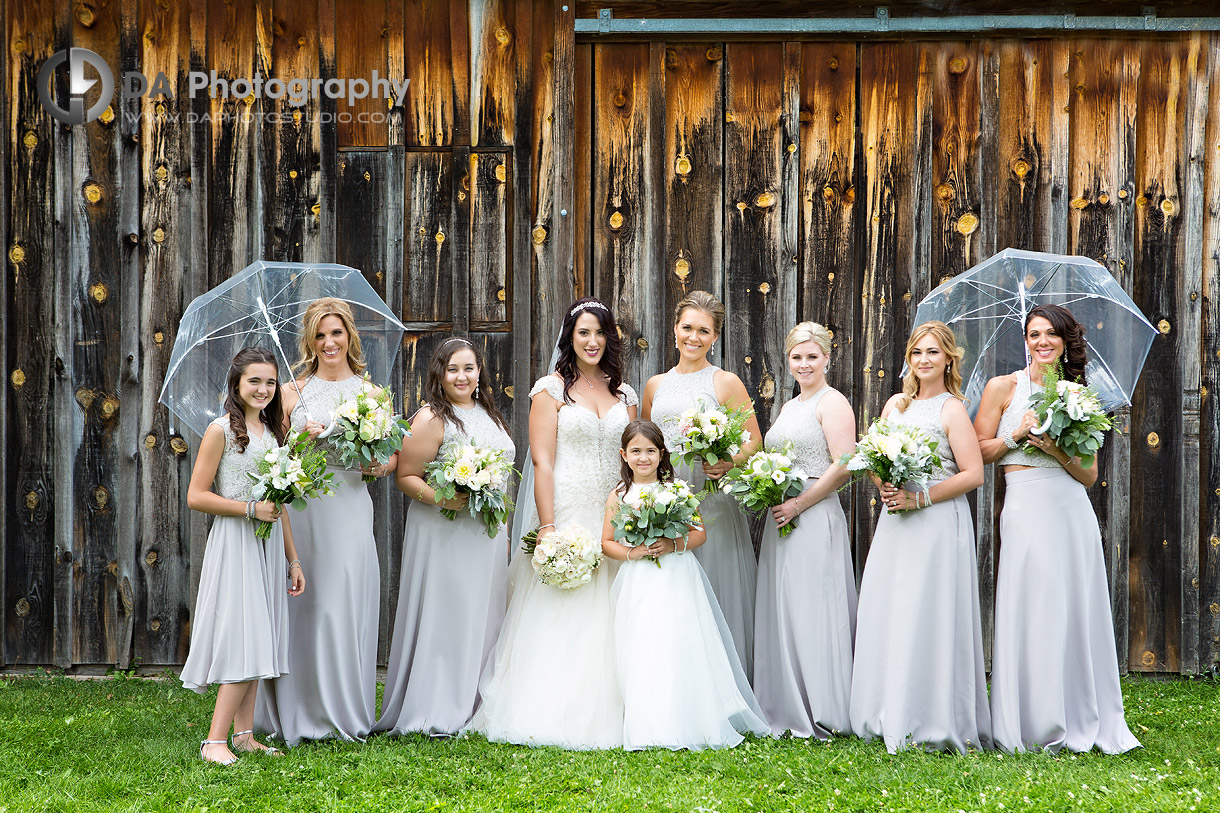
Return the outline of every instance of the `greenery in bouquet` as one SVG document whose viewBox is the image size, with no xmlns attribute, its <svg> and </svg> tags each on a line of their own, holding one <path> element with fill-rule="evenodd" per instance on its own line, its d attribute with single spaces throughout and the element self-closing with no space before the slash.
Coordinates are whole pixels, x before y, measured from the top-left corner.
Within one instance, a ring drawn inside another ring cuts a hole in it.
<svg viewBox="0 0 1220 813">
<path fill-rule="evenodd" d="M 334 421 L 326 436 L 339 456 L 342 464 L 349 468 L 362 468 L 376 463 L 384 465 L 401 446 L 403 438 L 410 434 L 410 423 L 394 410 L 391 391 L 384 388 L 379 390 L 366 377 L 359 391 L 339 404 L 335 411 Z M 366 482 L 372 482 L 375 478 L 366 474 L 361 478 Z"/>
<path fill-rule="evenodd" d="M 268 500 L 281 507 L 287 503 L 297 510 L 304 509 L 308 499 L 334 494 L 333 473 L 327 471 L 326 452 L 303 431 L 289 434 L 284 445 L 268 450 L 258 461 L 258 473 L 248 474 L 253 482 L 251 497 L 257 500 Z M 265 539 L 271 535 L 273 523 L 259 520 L 255 529 L 256 536 Z"/>
<path fill-rule="evenodd" d="M 629 547 L 648 546 L 660 539 L 675 539 L 687 537 L 691 526 L 702 527 L 702 521 L 698 511 L 699 501 L 685 481 L 679 479 L 669 482 L 660 482 L 642 487 L 637 494 L 624 497 L 611 521 L 614 532 L 614 539 Z M 660 567 L 659 557 L 649 557 Z"/>
<path fill-rule="evenodd" d="M 1079 457 L 1084 468 L 1091 467 L 1104 442 L 1104 432 L 1111 428 L 1112 422 L 1105 412 L 1096 392 L 1087 385 L 1067 380 L 1062 377 L 1060 366 L 1058 362 L 1044 369 L 1042 387 L 1031 396 L 1030 405 L 1041 423 L 1031 432 L 1049 435 L 1061 451 L 1070 457 Z M 1034 449 L 1027 441 L 1026 448 Z"/>
<path fill-rule="evenodd" d="M 469 493 L 467 507 L 471 515 L 483 523 L 489 537 L 493 539 L 514 506 L 507 493 L 514 469 L 501 450 L 469 444 L 450 443 L 446 445 L 438 459 L 427 464 L 425 468 L 428 483 L 436 492 L 437 502 L 453 499 L 460 493 Z M 441 512 L 451 520 L 456 519 L 457 511 L 441 507 Z"/>
<path fill-rule="evenodd" d="M 731 408 L 689 409 L 666 422 L 676 422 L 679 433 L 673 453 L 674 460 L 693 466 L 704 463 L 710 466 L 722 461 L 731 462 L 751 437 L 746 425 L 753 412 L 753 404 L 741 407 Z M 710 480 L 704 487 L 705 491 L 715 491 L 716 485 Z"/>
<path fill-rule="evenodd" d="M 795 465 L 790 454 L 790 448 L 786 446 L 782 451 L 759 450 L 739 466 L 731 470 L 722 478 L 720 487 L 723 492 L 733 497 L 747 510 L 757 512 L 767 510 L 804 491 L 807 474 Z M 791 533 L 797 524 L 794 520 L 778 529 L 779 536 L 784 537 Z"/>
<path fill-rule="evenodd" d="M 919 428 L 889 419 L 882 418 L 872 423 L 867 431 L 860 439 L 853 454 L 844 454 L 838 463 L 853 473 L 853 482 L 873 474 L 883 482 L 899 487 L 909 484 L 926 493 L 933 473 L 943 468 L 943 463 L 937 451 L 938 441 Z"/>
</svg>

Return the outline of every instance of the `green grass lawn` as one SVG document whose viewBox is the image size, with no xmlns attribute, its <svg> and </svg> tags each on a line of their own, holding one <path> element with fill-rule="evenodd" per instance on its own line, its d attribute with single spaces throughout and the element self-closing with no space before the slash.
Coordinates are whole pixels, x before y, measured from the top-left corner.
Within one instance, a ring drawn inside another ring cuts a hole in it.
<svg viewBox="0 0 1220 813">
<path fill-rule="evenodd" d="M 198 741 L 205 735 L 214 695 L 197 696 L 171 681 L 121 677 L 80 681 L 59 677 L 0 679 L 0 811 L 75 810 L 344 810 L 465 811 L 469 810 L 890 811 L 1165 811 L 1220 811 L 1220 686 L 1213 680 L 1124 679 L 1128 722 L 1145 747 L 1123 756 L 1035 754 L 1018 757 L 991 752 L 966 756 L 909 752 L 890 757 L 882 745 L 846 738 L 827 743 L 750 740 L 735 749 L 716 752 L 568 752 L 491 744 L 478 737 L 449 740 L 372 738 L 367 744 L 328 742 L 300 746 L 281 759 L 246 755 L 232 769 L 204 764 L 197 757 Z"/>
</svg>

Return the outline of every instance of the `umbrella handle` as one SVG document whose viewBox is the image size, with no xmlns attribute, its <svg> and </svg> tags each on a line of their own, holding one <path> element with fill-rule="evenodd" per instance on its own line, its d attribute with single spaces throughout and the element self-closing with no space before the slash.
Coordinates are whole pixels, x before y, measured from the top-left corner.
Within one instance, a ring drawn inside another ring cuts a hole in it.
<svg viewBox="0 0 1220 813">
<path fill-rule="evenodd" d="M 291 374 L 291 367 L 288 363 L 278 336 L 278 332 L 262 297 L 257 295 L 256 302 L 262 314 L 275 347 L 279 352 L 281 360 L 284 364 L 287 371 Z M 313 417 L 304 399 L 299 386 L 293 376 L 292 384 L 298 395 L 298 400 L 305 412 L 307 420 L 312 421 Z"/>
</svg>

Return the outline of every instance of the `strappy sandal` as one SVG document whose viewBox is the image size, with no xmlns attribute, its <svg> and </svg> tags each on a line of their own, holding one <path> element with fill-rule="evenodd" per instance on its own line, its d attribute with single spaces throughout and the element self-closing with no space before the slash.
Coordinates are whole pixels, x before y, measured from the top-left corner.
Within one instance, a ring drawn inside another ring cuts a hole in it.
<svg viewBox="0 0 1220 813">
<path fill-rule="evenodd" d="M 226 760 L 217 760 L 211 759 L 205 756 L 204 751 L 205 747 L 210 744 L 223 744 L 228 745 L 228 740 L 205 740 L 201 741 L 200 750 L 200 757 L 203 761 L 224 766 L 231 766 L 237 762 L 235 755 Z"/>
<path fill-rule="evenodd" d="M 256 740 L 253 735 L 253 730 L 244 730 L 246 731 L 236 732 L 232 735 L 232 745 L 238 750 L 245 753 L 261 753 L 268 756 L 282 756 L 283 752 L 278 748 L 261 743 Z M 238 743 L 238 739 L 246 735 L 250 735 L 251 747 L 246 747 Z"/>
</svg>

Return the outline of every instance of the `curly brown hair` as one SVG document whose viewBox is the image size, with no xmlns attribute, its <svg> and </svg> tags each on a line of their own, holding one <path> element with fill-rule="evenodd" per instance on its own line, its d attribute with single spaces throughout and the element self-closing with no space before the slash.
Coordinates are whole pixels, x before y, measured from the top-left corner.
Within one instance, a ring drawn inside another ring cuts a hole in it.
<svg viewBox="0 0 1220 813">
<path fill-rule="evenodd" d="M 230 419 L 230 428 L 235 438 L 239 453 L 244 453 L 249 443 L 249 435 L 245 417 L 245 406 L 239 394 L 239 389 L 241 378 L 252 364 L 259 363 L 270 364 L 279 376 L 278 365 L 273 354 L 266 349 L 255 347 L 246 347 L 237 353 L 232 361 L 228 372 L 224 408 Z M 270 401 L 260 412 L 261 421 L 272 431 L 277 443 L 281 445 L 285 442 L 286 432 L 284 426 L 281 392 L 278 384 Z"/>
<path fill-rule="evenodd" d="M 1074 317 L 1069 310 L 1059 305 L 1043 304 L 1032 308 L 1027 315 L 1024 327 L 1027 336 L 1030 322 L 1036 317 L 1042 317 L 1051 323 L 1052 328 L 1064 341 L 1064 351 L 1061 358 L 1064 378 L 1071 381 L 1086 384 L 1085 368 L 1087 363 L 1086 342 L 1084 337 L 1085 329 Z"/>
</svg>

